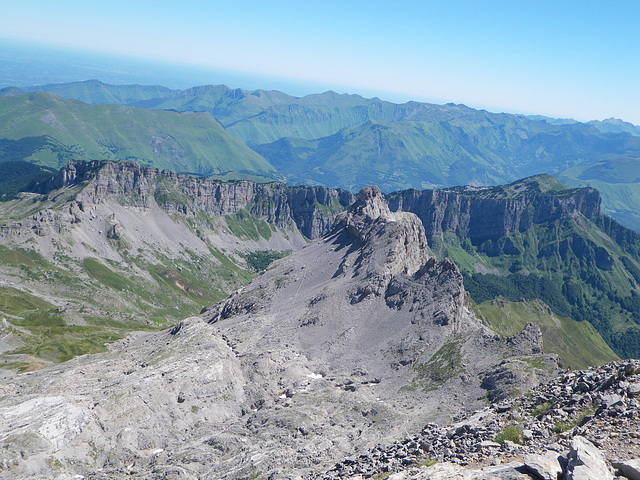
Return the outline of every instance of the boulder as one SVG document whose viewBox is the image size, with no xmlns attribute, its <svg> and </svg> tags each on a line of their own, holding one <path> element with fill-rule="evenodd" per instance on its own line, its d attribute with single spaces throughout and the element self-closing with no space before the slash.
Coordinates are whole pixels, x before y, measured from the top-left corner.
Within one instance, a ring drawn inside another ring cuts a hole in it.
<svg viewBox="0 0 640 480">
<path fill-rule="evenodd" d="M 529 454 L 524 456 L 524 463 L 527 469 L 537 475 L 544 480 L 557 480 L 558 475 L 562 473 L 562 468 L 560 462 L 561 457 L 555 452 L 549 451 L 543 454 Z"/>
<path fill-rule="evenodd" d="M 629 460 L 615 463 L 613 463 L 613 467 L 620 471 L 627 479 L 632 480 L 640 480 L 640 459 Z"/>
<path fill-rule="evenodd" d="M 596 448 L 593 444 L 583 437 L 577 436 L 572 439 L 568 462 L 566 480 L 613 480 L 614 478 L 601 451 Z"/>
</svg>

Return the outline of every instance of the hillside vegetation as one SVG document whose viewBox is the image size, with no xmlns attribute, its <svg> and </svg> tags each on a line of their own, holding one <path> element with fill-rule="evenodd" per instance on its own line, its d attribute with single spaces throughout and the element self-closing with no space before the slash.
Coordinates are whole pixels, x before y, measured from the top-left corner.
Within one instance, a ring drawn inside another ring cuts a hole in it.
<svg viewBox="0 0 640 480">
<path fill-rule="evenodd" d="M 439 105 L 416 102 L 397 104 L 373 98 L 327 92 L 299 98 L 275 91 L 232 89 L 223 85 L 209 85 L 180 90 L 172 90 L 157 86 L 110 85 L 94 81 L 32 87 L 28 90 L 44 90 L 91 103 L 115 103 L 157 110 L 208 112 L 220 122 L 231 134 L 267 159 L 290 184 L 309 184 L 346 188 L 356 191 L 367 185 L 378 185 L 387 192 L 408 188 L 437 188 L 461 185 L 498 185 L 538 173 L 552 173 L 573 186 L 594 186 L 602 192 L 604 209 L 623 224 L 640 232 L 638 183 L 625 175 L 629 163 L 640 160 L 640 127 L 613 119 L 584 123 L 568 120 L 487 112 L 453 104 Z M 592 174 L 603 162 L 617 179 Z M 187 170 L 180 166 L 176 170 L 209 174 L 206 168 Z M 253 173 L 269 176 L 269 171 L 263 165 Z M 15 95 L 17 89 L 6 89 L 0 94 Z"/>
<path fill-rule="evenodd" d="M 114 105 L 90 105 L 74 100 L 65 99 L 55 94 L 38 92 L 17 96 L 0 96 L 0 138 L 11 151 L 11 159 L 25 161 L 58 170 L 70 160 L 133 160 L 141 164 L 179 172 L 187 172 L 200 175 L 227 175 L 232 174 L 268 178 L 272 178 L 276 172 L 268 162 L 226 132 L 215 119 L 206 113 L 157 111 Z"/>
<path fill-rule="evenodd" d="M 451 258 L 458 264 L 464 275 L 465 287 L 475 302 L 481 304 L 502 297 L 511 302 L 540 299 L 557 315 L 591 323 L 618 355 L 636 358 L 640 356 L 640 235 L 624 228 L 599 211 L 599 196 L 595 190 L 566 188 L 548 174 L 530 178 L 505 186 L 478 189 L 462 188 L 428 192 L 399 192 L 389 195 L 390 203 L 397 208 L 416 213 L 423 220 L 430 246 L 438 256 Z"/>
</svg>

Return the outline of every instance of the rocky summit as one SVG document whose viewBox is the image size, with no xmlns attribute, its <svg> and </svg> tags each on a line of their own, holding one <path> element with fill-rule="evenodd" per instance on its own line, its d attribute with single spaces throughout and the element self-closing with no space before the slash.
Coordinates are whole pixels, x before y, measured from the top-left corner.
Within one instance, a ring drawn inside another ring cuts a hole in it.
<svg viewBox="0 0 640 480">
<path fill-rule="evenodd" d="M 173 478 L 283 478 L 353 475 L 357 470 L 336 471 L 336 459 L 358 458 L 410 435 L 423 435 L 426 425 L 435 432 L 455 419 L 556 377 L 559 370 L 557 356 L 544 354 L 540 329 L 531 323 L 513 337 L 500 337 L 480 322 L 466 305 L 462 277 L 454 263 L 431 256 L 421 221 L 412 213 L 391 211 L 377 187 L 363 189 L 350 209 L 339 217 L 328 234 L 285 258 L 230 297 L 162 332 L 139 332 L 111 345 L 106 353 L 80 356 L 64 363 L 24 374 L 2 373 L 0 408 L 1 469 L 3 478 Z M 417 462 L 451 459 L 450 453 L 424 450 Z M 390 471 L 376 465 L 364 469 L 367 477 Z M 457 452 L 453 436 L 447 450 Z"/>
</svg>

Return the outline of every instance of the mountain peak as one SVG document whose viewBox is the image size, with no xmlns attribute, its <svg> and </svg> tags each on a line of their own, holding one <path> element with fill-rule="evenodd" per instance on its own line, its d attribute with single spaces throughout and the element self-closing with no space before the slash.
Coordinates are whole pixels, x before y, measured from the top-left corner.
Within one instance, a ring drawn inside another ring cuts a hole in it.
<svg viewBox="0 0 640 480">
<path fill-rule="evenodd" d="M 413 275 L 425 265 L 431 256 L 431 252 L 428 246 L 423 225 L 415 214 L 404 212 L 391 212 L 383 195 L 377 186 L 370 186 L 362 189 L 348 212 L 337 218 L 336 226 L 350 237 L 356 237 L 360 244 L 360 249 L 357 260 L 352 264 L 350 260 L 341 262 L 340 271 L 345 272 L 353 265 L 355 274 L 362 275 L 368 282 L 370 292 L 378 294 L 385 289 L 392 277 L 398 274 Z"/>
<path fill-rule="evenodd" d="M 364 188 L 358 193 L 356 200 L 345 214 L 339 216 L 336 223 L 349 234 L 356 237 L 364 244 L 368 243 L 373 238 L 389 232 L 387 228 L 380 229 L 384 224 L 393 223 L 408 223 L 413 224 L 412 230 L 416 235 L 418 243 L 426 245 L 424 230 L 419 220 L 415 215 L 402 212 L 392 213 L 385 198 L 377 186 L 369 186 Z"/>
<path fill-rule="evenodd" d="M 377 186 L 369 186 L 364 188 L 358 193 L 356 201 L 350 208 L 350 213 L 362 215 L 369 220 L 375 220 L 379 218 L 387 219 L 391 217 L 391 213 L 384 197 L 380 190 Z"/>
</svg>

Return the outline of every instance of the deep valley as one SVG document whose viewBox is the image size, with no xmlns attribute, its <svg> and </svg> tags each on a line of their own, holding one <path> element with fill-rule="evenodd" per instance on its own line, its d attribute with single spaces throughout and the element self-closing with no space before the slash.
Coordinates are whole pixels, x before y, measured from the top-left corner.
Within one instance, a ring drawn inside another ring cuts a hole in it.
<svg viewBox="0 0 640 480">
<path fill-rule="evenodd" d="M 399 104 L 330 92 L 297 98 L 280 92 L 205 86 L 184 90 L 91 81 L 1 91 L 0 102 L 0 470 L 1 478 L 110 479 L 435 479 L 632 478 L 640 453 L 636 436 L 640 391 L 640 238 L 638 231 L 639 131 L 619 121 L 581 123 L 473 110 L 463 105 Z"/>
</svg>

